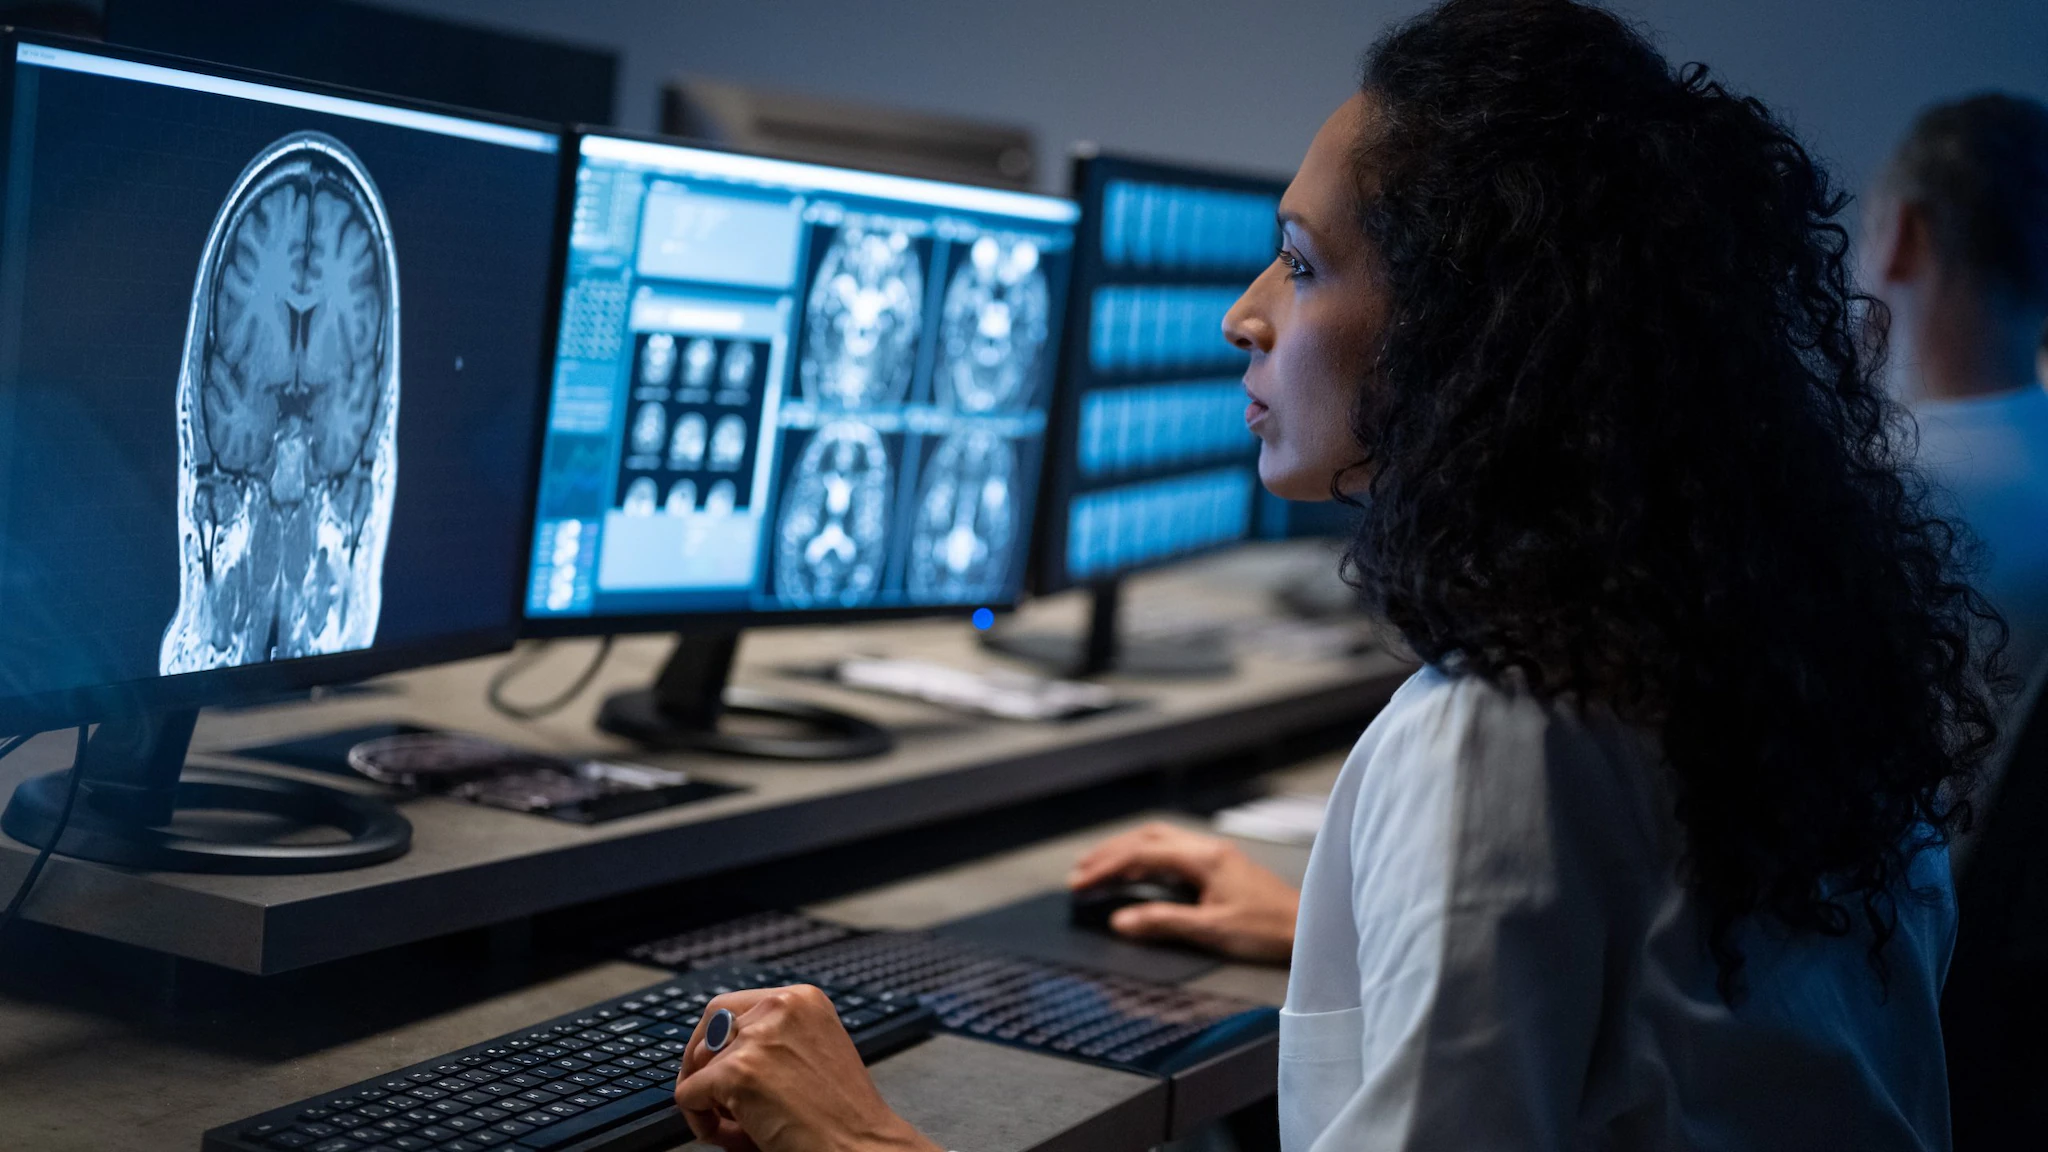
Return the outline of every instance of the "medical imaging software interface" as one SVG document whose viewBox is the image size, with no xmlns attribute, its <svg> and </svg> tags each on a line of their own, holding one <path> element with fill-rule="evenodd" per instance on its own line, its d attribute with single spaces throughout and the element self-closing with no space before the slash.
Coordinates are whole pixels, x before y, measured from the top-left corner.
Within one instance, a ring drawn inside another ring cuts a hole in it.
<svg viewBox="0 0 2048 1152">
<path fill-rule="evenodd" d="M 1019 593 L 1041 459 L 1077 210 L 1065 200 L 591 135 L 582 139 L 527 605 L 528 618 L 745 611 L 806 611 L 1005 603 Z"/>
<path fill-rule="evenodd" d="M 1055 454 L 1064 470 L 1055 483 L 1056 501 L 1048 542 L 1050 586 L 1109 578 L 1130 570 L 1249 538 L 1255 509 L 1257 442 L 1244 427 L 1246 358 L 1221 336 L 1221 320 L 1248 283 L 1273 259 L 1278 239 L 1275 217 L 1284 185 L 1095 159 L 1081 165 L 1079 192 L 1095 211 L 1076 267 L 1076 313 L 1065 427 L 1072 430 L 1072 452 Z"/>
<path fill-rule="evenodd" d="M 560 158 L 558 135 L 23 43 L 16 47 L 0 268 L 0 696 L 26 695 L 513 628 L 541 384 Z"/>
</svg>

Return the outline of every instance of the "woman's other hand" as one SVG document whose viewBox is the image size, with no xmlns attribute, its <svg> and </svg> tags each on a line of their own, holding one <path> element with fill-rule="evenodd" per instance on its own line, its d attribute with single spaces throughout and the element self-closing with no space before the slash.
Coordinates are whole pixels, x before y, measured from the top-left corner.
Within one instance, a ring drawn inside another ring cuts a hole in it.
<svg viewBox="0 0 2048 1152">
<path fill-rule="evenodd" d="M 1184 941 L 1239 959 L 1285 964 L 1291 955 L 1300 892 L 1267 869 L 1255 863 L 1231 840 L 1156 822 L 1106 840 L 1082 857 L 1068 878 L 1069 888 L 1078 889 L 1109 881 L 1165 874 L 1183 879 L 1201 888 L 1200 903 L 1189 905 L 1162 902 L 1131 905 L 1113 914 L 1111 926 L 1118 934 L 1137 939 L 1166 939 Z"/>
<path fill-rule="evenodd" d="M 884 1103 L 829 999 L 816 987 L 804 985 L 721 994 L 708 1004 L 686 1050 L 675 1093 L 676 1102 L 697 1138 L 732 1152 L 936 1152 L 937 1148 Z M 704 1046 L 704 1031 L 713 1013 L 723 1008 L 736 1017 L 729 1041 L 714 1054 Z"/>
</svg>

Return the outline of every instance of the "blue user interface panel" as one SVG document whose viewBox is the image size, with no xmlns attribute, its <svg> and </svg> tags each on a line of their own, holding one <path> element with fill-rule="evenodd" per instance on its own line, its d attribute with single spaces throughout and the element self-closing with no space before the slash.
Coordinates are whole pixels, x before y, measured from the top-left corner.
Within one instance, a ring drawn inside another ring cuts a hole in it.
<svg viewBox="0 0 2048 1152">
<path fill-rule="evenodd" d="M 1078 208 L 1060 199 L 597 135 L 582 137 L 526 610 L 529 620 L 607 620 L 746 612 L 844 612 L 1009 603 L 1019 594 L 1037 488 Z"/>
<path fill-rule="evenodd" d="M 1105 157 L 1093 157 L 1077 164 L 1074 190 L 1087 211 L 1079 244 L 1061 426 L 1072 451 L 1055 452 L 1054 498 L 1045 510 L 1039 584 L 1046 591 L 1119 575 L 1247 539 L 1253 534 L 1258 445 L 1244 425 L 1246 356 L 1222 337 L 1221 320 L 1249 282 L 1273 259 L 1278 240 L 1275 216 L 1285 183 Z"/>
</svg>

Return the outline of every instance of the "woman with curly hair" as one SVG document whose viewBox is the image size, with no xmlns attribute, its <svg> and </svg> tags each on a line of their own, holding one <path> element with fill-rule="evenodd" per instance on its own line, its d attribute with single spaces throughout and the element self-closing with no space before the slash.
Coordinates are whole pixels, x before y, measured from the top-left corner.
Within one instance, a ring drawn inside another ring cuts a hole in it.
<svg viewBox="0 0 2048 1152">
<path fill-rule="evenodd" d="M 1959 542 L 1903 460 L 1911 435 L 1873 378 L 1880 357 L 1847 271 L 1841 195 L 1778 119 L 1693 66 L 1675 72 L 1639 34 L 1603 9 L 1567 0 L 1450 0 L 1378 41 L 1358 92 L 1325 123 L 1281 205 L 1282 250 L 1226 318 L 1226 336 L 1250 353 L 1248 423 L 1261 442 L 1260 478 L 1276 494 L 1360 505 L 1346 572 L 1424 664 L 1367 730 L 1343 768 L 1299 898 L 1216 840 L 1153 827 L 1101 846 L 1079 865 L 1074 883 L 1166 870 L 1201 883 L 1201 904 L 1126 908 L 1119 931 L 1190 938 L 1240 956 L 1292 957 L 1278 1081 L 1283 1144 L 1290 1149 L 1934 1149 L 1950 1143 L 1938 1001 L 1956 923 L 1945 843 L 1967 818 L 1966 783 L 1993 739 L 1986 654 L 1972 647 L 1988 608 L 1956 571 Z M 932 1147 L 881 1103 L 820 997 L 802 989 L 736 994 L 737 1040 L 714 1056 L 693 1045 L 676 1096 L 700 1135 L 731 1147 Z"/>
</svg>

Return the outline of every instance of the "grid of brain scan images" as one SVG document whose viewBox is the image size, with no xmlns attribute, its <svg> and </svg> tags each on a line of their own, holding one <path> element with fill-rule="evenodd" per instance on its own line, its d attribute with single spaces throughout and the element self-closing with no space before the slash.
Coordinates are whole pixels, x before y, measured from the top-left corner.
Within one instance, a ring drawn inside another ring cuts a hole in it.
<svg viewBox="0 0 2048 1152">
<path fill-rule="evenodd" d="M 1076 209 L 1063 201 L 599 137 L 583 140 L 528 600 L 529 617 L 879 608 L 1008 602 L 1018 593 L 1040 467 Z"/>
<path fill-rule="evenodd" d="M 1232 179 L 1212 187 L 1192 172 L 1179 179 L 1143 178 L 1120 160 L 1093 160 L 1082 168 L 1082 187 L 1100 198 L 1096 250 L 1083 260 L 1077 290 L 1086 306 L 1086 324 L 1075 333 L 1080 354 L 1071 358 L 1073 453 L 1061 485 L 1066 495 L 1064 523 L 1054 523 L 1051 585 L 1099 579 L 1249 537 L 1255 508 L 1257 443 L 1243 426 L 1245 356 L 1221 336 L 1221 320 L 1246 286 L 1273 257 L 1280 185 Z"/>
</svg>

